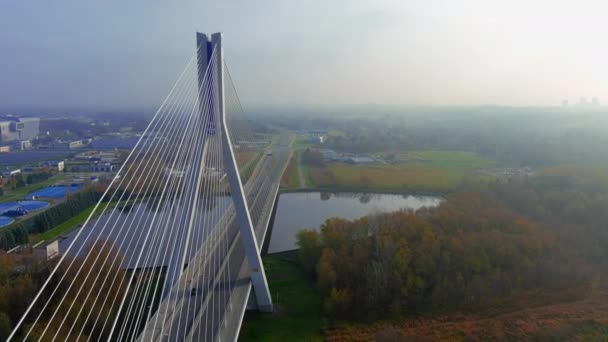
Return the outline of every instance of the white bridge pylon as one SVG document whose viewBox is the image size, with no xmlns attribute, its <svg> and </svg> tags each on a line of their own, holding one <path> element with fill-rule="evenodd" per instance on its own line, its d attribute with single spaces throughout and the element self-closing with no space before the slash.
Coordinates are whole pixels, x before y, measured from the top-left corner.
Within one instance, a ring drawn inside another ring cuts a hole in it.
<svg viewBox="0 0 608 342">
<path fill-rule="evenodd" d="M 90 339 L 114 341 L 216 340 L 226 331 L 237 332 L 250 288 L 259 311 L 272 312 L 273 306 L 257 239 L 263 239 L 279 185 L 282 161 L 264 156 L 254 133 L 243 122 L 236 119 L 243 111 L 230 75 L 225 67 L 221 32 L 207 36 L 197 32 L 197 50 L 116 174 L 108 183 L 98 202 L 85 222 L 58 241 L 61 256 L 11 334 L 8 340 L 73 340 Z M 237 164 L 237 156 L 245 162 L 247 180 L 244 185 Z M 82 191 L 97 192 L 93 188 Z M 231 114 L 232 105 L 237 109 Z"/>
<path fill-rule="evenodd" d="M 215 53 L 218 65 L 215 69 L 218 77 L 215 77 L 217 90 L 215 96 L 218 105 L 214 107 L 219 109 L 219 118 L 218 122 L 221 127 L 221 132 L 223 151 L 222 151 L 224 163 L 230 187 L 230 192 L 234 205 L 240 233 L 248 264 L 258 310 L 264 312 L 272 312 L 273 305 L 255 233 L 237 164 L 233 147 L 227 125 L 225 106 L 226 105 L 224 83 L 225 78 L 224 69 L 224 53 L 222 43 L 222 33 L 213 33 L 210 41 L 204 33 L 197 33 L 199 76 L 208 68 L 211 58 L 211 53 Z M 210 117 L 208 129 L 215 130 L 214 118 Z"/>
</svg>

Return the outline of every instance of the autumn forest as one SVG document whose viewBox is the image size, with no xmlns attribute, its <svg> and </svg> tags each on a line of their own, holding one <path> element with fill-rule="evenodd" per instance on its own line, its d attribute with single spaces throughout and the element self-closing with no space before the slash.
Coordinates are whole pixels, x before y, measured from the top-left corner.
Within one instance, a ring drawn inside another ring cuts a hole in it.
<svg viewBox="0 0 608 342">
<path fill-rule="evenodd" d="M 351 221 L 335 218 L 327 220 L 320 231 L 303 230 L 298 234 L 299 256 L 300 263 L 314 279 L 323 297 L 323 311 L 333 320 L 371 321 L 405 315 L 446 312 L 457 310 L 469 312 L 488 312 L 515 307 L 526 308 L 557 302 L 579 300 L 597 295 L 604 290 L 608 247 L 608 177 L 606 168 L 558 167 L 547 169 L 534 178 L 501 182 L 465 184 L 437 208 L 414 213 L 404 211 L 378 214 Z"/>
</svg>

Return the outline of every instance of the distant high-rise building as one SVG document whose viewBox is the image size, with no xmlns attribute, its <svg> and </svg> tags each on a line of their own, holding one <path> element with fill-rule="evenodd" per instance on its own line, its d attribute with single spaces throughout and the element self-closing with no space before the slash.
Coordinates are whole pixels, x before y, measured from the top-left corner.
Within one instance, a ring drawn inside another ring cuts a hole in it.
<svg viewBox="0 0 608 342">
<path fill-rule="evenodd" d="M 581 97 L 579 101 L 579 105 L 582 106 L 587 106 L 588 104 L 587 99 L 585 97 Z"/>
<path fill-rule="evenodd" d="M 592 100 L 592 105 L 594 106 L 598 106 L 600 105 L 599 100 L 597 97 L 593 97 Z"/>
<path fill-rule="evenodd" d="M 562 103 L 562 107 L 568 107 L 569 105 L 569 101 L 567 100 L 563 100 Z"/>
<path fill-rule="evenodd" d="M 40 118 L 31 117 L 23 118 L 12 116 L 0 116 L 0 142 L 4 142 L 22 140 L 30 140 L 35 138 L 39 133 Z"/>
</svg>

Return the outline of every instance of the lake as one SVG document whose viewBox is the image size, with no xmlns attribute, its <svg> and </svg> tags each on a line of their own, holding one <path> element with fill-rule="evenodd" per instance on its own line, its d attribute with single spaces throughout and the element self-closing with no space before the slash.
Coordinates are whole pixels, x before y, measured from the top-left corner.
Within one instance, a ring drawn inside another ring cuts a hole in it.
<svg viewBox="0 0 608 342">
<path fill-rule="evenodd" d="M 310 192 L 308 193 L 285 193 L 280 195 L 275 218 L 268 248 L 268 253 L 276 253 L 296 249 L 296 233 L 303 228 L 314 228 L 318 229 L 325 220 L 332 217 L 340 217 L 350 219 L 356 219 L 374 213 L 396 211 L 402 209 L 417 210 L 424 207 L 436 207 L 444 200 L 440 197 L 434 196 L 421 196 L 386 194 L 329 193 Z"/>
</svg>

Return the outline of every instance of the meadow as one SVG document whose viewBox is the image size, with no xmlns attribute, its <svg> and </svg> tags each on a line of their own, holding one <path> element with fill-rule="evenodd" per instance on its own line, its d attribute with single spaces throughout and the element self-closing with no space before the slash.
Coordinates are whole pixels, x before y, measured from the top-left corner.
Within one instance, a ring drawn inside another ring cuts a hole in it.
<svg viewBox="0 0 608 342">
<path fill-rule="evenodd" d="M 285 172 L 282 177 L 281 182 L 281 187 L 284 189 L 288 189 L 292 190 L 300 187 L 300 184 L 298 172 L 297 157 L 297 151 L 290 160 Z"/>
<path fill-rule="evenodd" d="M 322 168 L 311 167 L 311 176 L 313 184 L 317 187 L 323 188 L 327 187 L 348 190 L 362 190 L 400 192 L 410 191 L 423 192 L 448 192 L 454 190 L 473 170 L 494 166 L 495 162 L 481 157 L 474 153 L 463 151 L 411 151 L 398 153 L 398 161 L 394 164 L 356 165 L 346 164 L 329 164 Z"/>
<path fill-rule="evenodd" d="M 289 164 L 283 175 L 281 186 L 283 190 L 300 190 L 311 187 L 315 184 L 311 176 L 309 166 L 302 162 L 302 153 L 311 146 L 308 138 L 301 136 L 296 136 L 292 141 L 291 147 L 294 152 L 292 158 L 289 162 Z M 300 171 L 302 174 L 304 187 L 301 186 Z"/>
<path fill-rule="evenodd" d="M 323 341 L 322 329 L 321 297 L 312 280 L 300 267 L 297 262 L 297 255 L 293 253 L 287 253 L 265 256 L 263 261 L 275 309 L 273 314 L 267 314 L 247 311 L 239 337 L 239 341 Z"/>
</svg>

